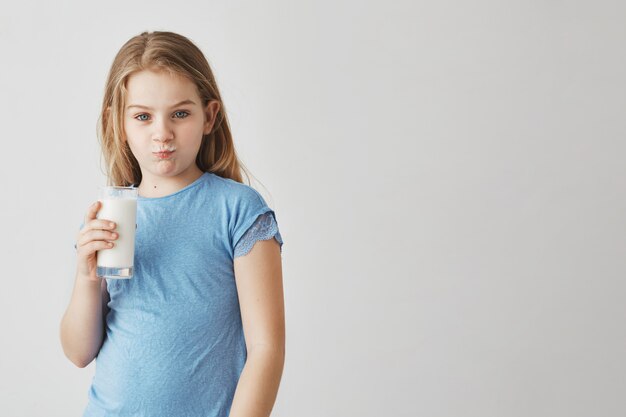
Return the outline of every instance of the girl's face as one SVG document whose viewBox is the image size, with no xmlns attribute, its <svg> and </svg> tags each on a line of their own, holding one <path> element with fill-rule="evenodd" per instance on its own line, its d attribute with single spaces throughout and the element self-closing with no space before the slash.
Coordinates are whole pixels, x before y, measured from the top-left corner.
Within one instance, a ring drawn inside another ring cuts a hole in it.
<svg viewBox="0 0 626 417">
<path fill-rule="evenodd" d="M 184 77 L 173 75 L 163 71 L 144 70 L 133 74 L 128 78 L 126 87 L 128 92 L 124 114 L 124 128 L 129 146 L 140 166 L 143 178 L 158 179 L 158 177 L 187 178 L 196 172 L 201 172 L 195 163 L 203 136 L 211 131 L 220 104 L 216 101 L 212 101 L 204 108 L 194 83 Z"/>
</svg>

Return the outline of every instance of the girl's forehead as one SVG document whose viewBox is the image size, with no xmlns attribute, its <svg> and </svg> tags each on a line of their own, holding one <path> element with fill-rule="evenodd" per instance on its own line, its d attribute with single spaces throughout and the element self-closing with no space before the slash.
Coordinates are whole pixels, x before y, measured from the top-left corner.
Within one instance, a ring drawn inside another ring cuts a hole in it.
<svg viewBox="0 0 626 417">
<path fill-rule="evenodd" d="M 196 85 L 186 77 L 181 75 L 165 71 L 143 70 L 129 75 L 126 83 L 127 99 L 130 100 L 166 101 L 179 101 L 189 99 L 198 101 L 199 97 Z"/>
<path fill-rule="evenodd" d="M 162 70 L 159 71 L 155 70 L 144 70 L 133 73 L 127 78 L 127 89 L 129 90 L 133 87 L 139 87 L 154 85 L 172 86 L 188 88 L 194 88 L 195 84 L 186 77 L 179 74 L 174 73 Z"/>
</svg>

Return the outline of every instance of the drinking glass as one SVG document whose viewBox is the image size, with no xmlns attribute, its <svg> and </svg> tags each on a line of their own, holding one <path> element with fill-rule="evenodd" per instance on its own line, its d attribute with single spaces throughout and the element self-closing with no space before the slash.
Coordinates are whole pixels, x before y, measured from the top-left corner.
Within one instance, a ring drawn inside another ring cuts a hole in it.
<svg viewBox="0 0 626 417">
<path fill-rule="evenodd" d="M 103 219 L 115 222 L 118 239 L 112 240 L 115 245 L 111 248 L 97 250 L 97 276 L 104 278 L 123 279 L 128 279 L 133 277 L 136 220 L 137 202 L 138 191 L 136 187 L 108 186 L 100 186 L 99 191 L 99 199 L 102 205 L 97 215 L 97 219 Z"/>
</svg>

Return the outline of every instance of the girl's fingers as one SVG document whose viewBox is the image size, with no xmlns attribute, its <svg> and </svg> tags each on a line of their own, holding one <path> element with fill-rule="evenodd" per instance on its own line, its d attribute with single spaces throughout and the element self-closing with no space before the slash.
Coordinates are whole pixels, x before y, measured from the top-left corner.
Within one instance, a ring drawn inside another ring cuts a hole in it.
<svg viewBox="0 0 626 417">
<path fill-rule="evenodd" d="M 92 220 L 96 219 L 96 217 L 97 213 L 100 208 L 101 202 L 98 200 L 89 207 L 85 218 L 84 224 L 86 225 Z"/>
<path fill-rule="evenodd" d="M 96 220 L 91 220 L 91 222 L 86 226 L 88 226 L 86 230 L 112 230 L 116 227 L 115 223 L 105 219 L 94 219 Z"/>
<path fill-rule="evenodd" d="M 97 201 L 89 207 L 83 223 L 83 226 L 80 232 L 83 233 L 87 232 L 88 230 L 101 229 L 106 230 L 115 229 L 116 225 L 115 223 L 109 220 L 105 219 L 98 219 L 97 214 L 100 208 L 102 203 L 99 201 Z"/>
<path fill-rule="evenodd" d="M 117 227 L 114 223 L 109 220 L 105 219 L 98 219 L 97 214 L 101 207 L 102 203 L 98 200 L 93 204 L 89 207 L 84 221 L 84 225 L 92 228 L 109 229 Z"/>
<path fill-rule="evenodd" d="M 75 249 L 86 244 L 90 241 L 98 239 L 102 240 L 107 239 L 113 240 L 117 238 L 117 235 L 112 235 L 111 231 L 114 231 L 117 225 L 115 223 L 105 219 L 99 219 L 96 217 L 102 203 L 98 200 L 89 207 L 82 227 L 77 236 L 75 247 Z"/>
<path fill-rule="evenodd" d="M 96 230 L 88 230 L 79 238 L 78 242 L 78 246 L 83 246 L 87 244 L 92 241 L 98 241 L 115 240 L 120 236 L 115 232 L 111 232 L 111 231 L 95 229 Z"/>
<path fill-rule="evenodd" d="M 79 246 L 78 251 L 80 252 L 85 251 L 89 254 L 95 252 L 99 250 L 108 249 L 112 248 L 114 245 L 114 243 L 105 241 L 91 241 L 83 246 Z"/>
</svg>

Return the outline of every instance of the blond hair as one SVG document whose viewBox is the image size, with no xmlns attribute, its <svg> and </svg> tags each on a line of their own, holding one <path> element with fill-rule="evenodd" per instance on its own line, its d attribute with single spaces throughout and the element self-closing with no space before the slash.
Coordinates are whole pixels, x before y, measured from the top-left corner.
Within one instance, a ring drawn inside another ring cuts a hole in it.
<svg viewBox="0 0 626 417">
<path fill-rule="evenodd" d="M 196 161 L 198 168 L 204 172 L 209 172 L 242 183 L 242 172 L 244 172 L 250 185 L 249 173 L 237 156 L 224 106 L 212 71 L 205 57 L 198 47 L 187 38 L 172 32 L 158 31 L 146 32 L 129 39 L 118 52 L 114 59 L 107 78 L 100 116 L 98 122 L 98 136 L 106 166 L 108 185 L 128 186 L 140 184 L 142 176 L 138 162 L 132 153 L 126 140 L 123 121 L 127 92 L 126 83 L 130 75 L 143 70 L 161 70 L 187 78 L 195 84 L 204 107 L 211 101 L 218 100 L 220 107 L 212 131 L 203 137 Z"/>
</svg>

